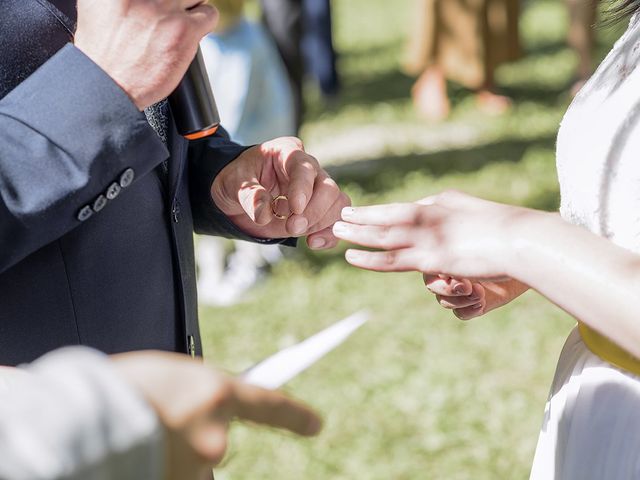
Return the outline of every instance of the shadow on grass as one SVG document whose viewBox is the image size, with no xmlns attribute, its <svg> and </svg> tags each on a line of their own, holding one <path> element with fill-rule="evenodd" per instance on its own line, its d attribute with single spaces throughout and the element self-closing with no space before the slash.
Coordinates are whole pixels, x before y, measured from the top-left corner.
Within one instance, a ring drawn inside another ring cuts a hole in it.
<svg viewBox="0 0 640 480">
<path fill-rule="evenodd" d="M 453 173 L 472 173 L 490 164 L 497 162 L 509 162 L 516 163 L 521 161 L 527 151 L 533 148 L 554 150 L 556 135 L 551 135 L 532 140 L 504 140 L 473 148 L 444 150 L 432 153 L 420 153 L 397 156 L 388 156 L 368 160 L 354 161 L 343 165 L 331 166 L 327 168 L 332 177 L 342 184 L 355 184 L 366 193 L 381 193 L 396 188 L 403 178 L 411 172 L 420 172 L 436 178 Z"/>
<path fill-rule="evenodd" d="M 405 74 L 399 70 L 393 70 L 383 74 L 357 79 L 346 79 L 344 92 L 341 101 L 346 105 L 379 103 L 408 98 L 415 79 Z"/>
<path fill-rule="evenodd" d="M 500 93 L 505 95 L 511 99 L 515 104 L 527 102 L 531 102 L 548 107 L 554 107 L 561 103 L 565 103 L 569 99 L 570 89 L 574 83 L 574 78 L 569 81 L 565 82 L 560 86 L 556 87 L 534 86 L 529 86 L 525 87 L 515 86 L 504 87 L 500 88 Z"/>
</svg>

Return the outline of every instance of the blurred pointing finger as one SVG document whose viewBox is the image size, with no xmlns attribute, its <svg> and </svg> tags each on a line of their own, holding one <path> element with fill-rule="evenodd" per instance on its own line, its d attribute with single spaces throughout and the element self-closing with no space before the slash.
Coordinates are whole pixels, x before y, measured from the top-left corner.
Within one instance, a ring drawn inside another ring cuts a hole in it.
<svg viewBox="0 0 640 480">
<path fill-rule="evenodd" d="M 297 434 L 307 436 L 315 435 L 320 431 L 322 423 L 320 417 L 309 408 L 289 398 L 278 392 L 266 390 L 239 382 L 233 382 L 233 397 L 230 402 L 231 413 L 238 418 L 278 428 L 286 429 Z"/>
</svg>

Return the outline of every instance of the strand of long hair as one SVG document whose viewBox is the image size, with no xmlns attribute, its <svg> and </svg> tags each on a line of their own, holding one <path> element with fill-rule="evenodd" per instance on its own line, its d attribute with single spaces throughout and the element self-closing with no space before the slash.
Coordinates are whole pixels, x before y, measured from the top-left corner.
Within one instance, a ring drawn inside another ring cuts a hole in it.
<svg viewBox="0 0 640 480">
<path fill-rule="evenodd" d="M 605 26 L 614 24 L 632 15 L 640 10 L 640 0 L 605 0 L 603 3 L 607 4 L 604 8 L 604 19 L 603 23 Z M 598 1 L 596 0 L 583 0 L 586 1 Z"/>
</svg>

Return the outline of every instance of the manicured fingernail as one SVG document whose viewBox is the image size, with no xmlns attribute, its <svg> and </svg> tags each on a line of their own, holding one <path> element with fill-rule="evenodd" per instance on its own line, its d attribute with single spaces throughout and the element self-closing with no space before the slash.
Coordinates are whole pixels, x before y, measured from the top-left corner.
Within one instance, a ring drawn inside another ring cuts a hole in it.
<svg viewBox="0 0 640 480">
<path fill-rule="evenodd" d="M 348 228 L 346 224 L 343 222 L 336 222 L 333 227 L 333 232 L 337 237 L 346 233 Z"/>
<path fill-rule="evenodd" d="M 348 262 L 356 261 L 362 257 L 361 252 L 360 252 L 356 250 L 347 250 L 346 254 L 345 252 L 345 257 Z"/>
<path fill-rule="evenodd" d="M 355 209 L 352 207 L 346 207 L 342 209 L 341 213 L 341 217 L 346 220 L 347 220 L 353 216 Z"/>
<path fill-rule="evenodd" d="M 303 234 L 306 230 L 308 226 L 308 220 L 304 217 L 298 217 L 293 220 L 292 225 L 292 233 L 295 235 L 299 235 Z"/>
<path fill-rule="evenodd" d="M 323 238 L 319 237 L 312 239 L 309 244 L 309 246 L 313 249 L 320 249 L 324 247 L 327 245 L 327 241 Z"/>
<path fill-rule="evenodd" d="M 458 295 L 464 295 L 466 292 L 466 288 L 465 288 L 464 284 L 460 283 L 453 288 L 454 293 Z"/>
<path fill-rule="evenodd" d="M 479 310 L 483 308 L 483 307 L 482 303 L 478 303 L 472 306 L 471 307 L 472 310 Z"/>
</svg>

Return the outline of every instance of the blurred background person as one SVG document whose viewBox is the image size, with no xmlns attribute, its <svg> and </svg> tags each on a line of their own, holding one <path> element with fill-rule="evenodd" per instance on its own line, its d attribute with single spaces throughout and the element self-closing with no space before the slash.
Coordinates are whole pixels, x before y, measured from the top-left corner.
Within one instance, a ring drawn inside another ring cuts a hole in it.
<svg viewBox="0 0 640 480">
<path fill-rule="evenodd" d="M 419 114 L 429 120 L 438 121 L 448 117 L 451 107 L 447 92 L 447 80 L 454 81 L 475 92 L 479 108 L 488 113 L 499 114 L 508 109 L 511 103 L 510 99 L 496 93 L 494 77 L 495 71 L 500 64 L 517 59 L 520 53 L 518 19 L 520 11 L 519 0 L 481 0 L 470 2 L 463 0 L 418 0 L 416 11 L 416 26 L 410 42 L 408 56 L 405 66 L 407 72 L 418 77 L 412 89 L 414 105 Z"/>
<path fill-rule="evenodd" d="M 304 103 L 303 88 L 305 73 L 309 73 L 318 86 L 323 99 L 331 100 L 338 94 L 340 87 L 339 78 L 336 66 L 336 54 L 333 42 L 331 8 L 330 0 L 261 0 L 263 22 L 273 38 L 286 67 L 288 76 L 293 89 L 297 130 L 301 126 L 304 113 Z"/>
<path fill-rule="evenodd" d="M 572 96 L 576 94 L 593 73 L 593 56 L 595 44 L 595 31 L 594 29 L 597 18 L 597 13 L 599 2 L 598 0 L 565 0 L 569 11 L 570 21 L 568 35 L 568 43 L 574 50 L 578 56 L 578 65 L 575 81 L 571 89 Z"/>
<path fill-rule="evenodd" d="M 305 66 L 309 75 L 317 85 L 323 98 L 327 100 L 334 98 L 339 92 L 340 87 L 339 78 L 336 66 L 336 53 L 333 41 L 332 13 L 330 0 L 302 0 L 303 12 L 303 34 L 301 42 L 303 55 L 305 60 Z"/>
<path fill-rule="evenodd" d="M 232 140 L 244 145 L 258 144 L 273 138 L 295 135 L 297 130 L 295 122 L 293 97 L 284 66 L 273 42 L 262 26 L 247 19 L 244 14 L 244 0 L 210 0 L 220 10 L 220 21 L 215 31 L 202 39 L 201 46 L 210 81 L 215 89 L 226 93 L 216 98 L 222 122 Z M 232 242 L 235 250 L 227 257 L 229 241 L 212 237 L 200 237 L 198 243 L 198 295 L 201 303 L 221 306 L 234 304 L 263 276 L 269 266 L 277 262 L 282 255 L 277 245 L 263 245 L 241 241 Z"/>
</svg>

